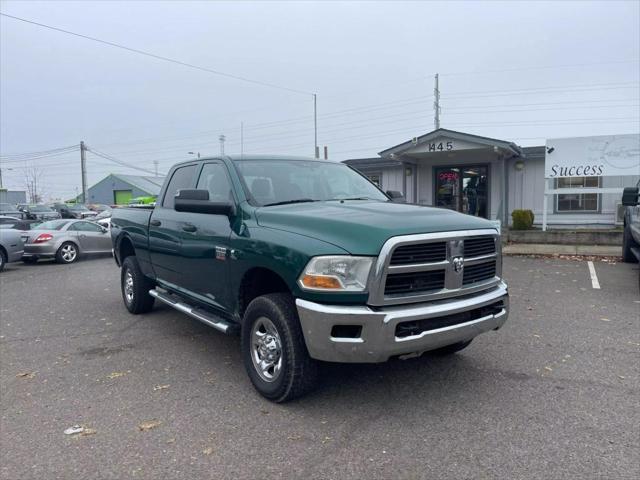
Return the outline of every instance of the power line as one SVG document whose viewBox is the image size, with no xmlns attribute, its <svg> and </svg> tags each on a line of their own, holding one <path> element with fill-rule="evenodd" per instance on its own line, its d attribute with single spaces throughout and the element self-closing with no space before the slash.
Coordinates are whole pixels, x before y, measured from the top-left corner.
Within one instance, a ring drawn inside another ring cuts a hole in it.
<svg viewBox="0 0 640 480">
<path fill-rule="evenodd" d="M 288 87 L 240 76 L 201 66 L 164 56 L 141 50 L 123 45 L 67 30 L 4 13 L 0 13 L 0 15 L 9 18 L 48 29 L 99 43 L 156 59 L 172 63 L 206 72 L 220 76 L 276 89 L 307 95 L 312 95 L 314 93 Z"/>
<path fill-rule="evenodd" d="M 155 176 L 155 171 L 149 170 L 139 167 L 130 164 L 105 153 L 97 151 L 86 146 L 87 151 L 91 152 L 94 154 L 112 162 L 120 165 L 129 168 L 147 173 Z"/>
<path fill-rule="evenodd" d="M 482 74 L 499 73 L 519 71 L 548 69 L 565 68 L 574 68 L 600 65 L 623 64 L 639 63 L 638 60 L 622 60 L 620 61 L 616 61 L 596 62 L 576 64 L 553 65 L 539 66 L 517 67 L 512 68 L 477 71 L 441 73 L 440 75 L 445 76 L 470 75 Z"/>
</svg>

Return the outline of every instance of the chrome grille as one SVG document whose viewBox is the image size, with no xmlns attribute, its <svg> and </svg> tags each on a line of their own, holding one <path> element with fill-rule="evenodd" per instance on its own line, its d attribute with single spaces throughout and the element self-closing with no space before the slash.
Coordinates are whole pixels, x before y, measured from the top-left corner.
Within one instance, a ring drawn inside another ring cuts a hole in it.
<svg viewBox="0 0 640 480">
<path fill-rule="evenodd" d="M 463 279 L 463 285 L 469 285 L 473 283 L 482 281 L 490 279 L 494 277 L 496 272 L 496 263 L 494 259 L 492 261 L 469 266 L 464 268 Z"/>
<path fill-rule="evenodd" d="M 404 245 L 396 248 L 393 253 L 391 258 L 390 265 L 403 265 L 442 261 L 446 259 L 447 242 L 435 242 L 433 243 L 428 243 L 408 245 Z"/>
<path fill-rule="evenodd" d="M 495 287 L 500 282 L 501 270 L 501 255 L 500 238 L 498 232 L 492 229 L 477 230 L 401 236 L 392 238 L 386 242 L 375 265 L 369 285 L 369 304 L 375 306 L 427 301 L 470 294 Z"/>
</svg>

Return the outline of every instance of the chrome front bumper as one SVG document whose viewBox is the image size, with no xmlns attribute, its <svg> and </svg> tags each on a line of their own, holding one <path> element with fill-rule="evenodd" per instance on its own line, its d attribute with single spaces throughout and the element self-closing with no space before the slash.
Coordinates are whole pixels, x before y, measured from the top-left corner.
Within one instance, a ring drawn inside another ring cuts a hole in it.
<svg viewBox="0 0 640 480">
<path fill-rule="evenodd" d="M 501 282 L 496 288 L 479 294 L 458 299 L 449 299 L 417 304 L 393 306 L 382 308 L 371 308 L 367 306 L 349 306 L 325 305 L 298 299 L 296 303 L 306 344 L 311 357 L 323 361 L 350 363 L 375 363 L 387 361 L 392 356 L 417 354 L 456 343 L 469 340 L 482 333 L 500 328 L 507 320 L 509 307 L 507 284 Z M 400 337 L 396 336 L 396 328 L 400 323 L 440 318 L 469 311 L 474 311 L 500 303 L 499 311 L 482 317 L 444 327 L 425 330 L 418 334 Z M 335 326 L 346 326 L 358 333 L 347 337 L 343 336 L 337 337 L 331 335 Z"/>
</svg>

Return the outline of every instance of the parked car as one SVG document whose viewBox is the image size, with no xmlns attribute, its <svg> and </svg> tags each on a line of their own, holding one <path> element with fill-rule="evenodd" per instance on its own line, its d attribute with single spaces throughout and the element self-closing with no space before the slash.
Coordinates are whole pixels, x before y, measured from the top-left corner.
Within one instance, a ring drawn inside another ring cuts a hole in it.
<svg viewBox="0 0 640 480">
<path fill-rule="evenodd" d="M 34 263 L 43 258 L 55 258 L 58 263 L 73 263 L 82 255 L 102 253 L 109 253 L 111 249 L 111 241 L 107 229 L 93 222 L 84 220 L 59 219 L 42 223 L 29 232 L 24 247 L 23 262 L 28 263 Z"/>
<path fill-rule="evenodd" d="M 13 229 L 23 231 L 29 230 L 43 222 L 37 220 L 26 220 L 18 219 L 14 217 L 4 216 L 0 216 L 0 229 Z"/>
<path fill-rule="evenodd" d="M 491 221 L 447 210 L 394 202 L 365 177 L 341 163 L 323 160 L 244 156 L 193 160 L 172 167 L 154 208 L 127 208 L 114 210 L 111 225 L 115 261 L 121 266 L 121 287 L 123 302 L 132 315 L 150 311 L 156 299 L 224 333 L 240 332 L 244 365 L 255 388 L 265 397 L 279 403 L 303 394 L 315 384 L 317 361 L 382 363 L 392 357 L 408 358 L 432 350 L 450 354 L 467 347 L 478 334 L 498 329 L 507 321 L 509 306 L 507 285 L 503 282 L 500 233 Z"/>
<path fill-rule="evenodd" d="M 111 218 L 113 210 L 109 208 L 97 214 L 92 220 L 93 221 L 106 228 L 110 228 Z"/>
<path fill-rule="evenodd" d="M 0 203 L 0 215 L 6 216 L 10 216 L 16 218 L 22 219 L 25 218 L 24 214 L 13 205 L 6 203 Z"/>
<path fill-rule="evenodd" d="M 24 204 L 17 207 L 24 215 L 26 219 L 33 220 L 39 220 L 44 221 L 56 219 L 61 218 L 61 215 L 54 209 L 46 205 L 38 204 L 32 205 L 28 204 Z"/>
<path fill-rule="evenodd" d="M 81 204 L 68 204 L 56 203 L 51 206 L 60 214 L 63 219 L 79 219 L 96 216 L 97 212 L 89 210 L 85 205 Z"/>
<path fill-rule="evenodd" d="M 91 204 L 87 205 L 88 210 L 94 211 L 99 214 L 100 213 L 106 210 L 110 210 L 112 208 L 108 205 L 102 204 Z"/>
<path fill-rule="evenodd" d="M 625 206 L 624 219 L 623 244 L 623 260 L 626 262 L 636 262 L 640 261 L 640 208 L 639 204 L 640 186 L 640 180 L 635 187 L 628 187 L 624 189 L 622 200 L 622 204 Z"/>
<path fill-rule="evenodd" d="M 2 271 L 7 263 L 15 262 L 21 259 L 23 252 L 23 241 L 21 231 L 10 229 L 0 229 L 0 271 Z"/>
</svg>

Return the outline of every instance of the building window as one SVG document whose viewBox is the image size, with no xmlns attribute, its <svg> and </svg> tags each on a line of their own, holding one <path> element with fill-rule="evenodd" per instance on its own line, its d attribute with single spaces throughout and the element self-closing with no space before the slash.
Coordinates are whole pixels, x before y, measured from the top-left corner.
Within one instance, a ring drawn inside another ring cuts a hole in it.
<svg viewBox="0 0 640 480">
<path fill-rule="evenodd" d="M 379 174 L 371 174 L 367 175 L 367 178 L 379 188 L 383 188 L 381 186 L 381 175 Z"/>
<path fill-rule="evenodd" d="M 556 194 L 556 212 L 562 213 L 598 212 L 600 208 L 600 194 L 594 193 L 583 194 L 575 193 L 569 194 Z M 556 189 L 569 188 L 595 188 L 600 187 L 601 177 L 565 177 L 556 179 Z"/>
</svg>

